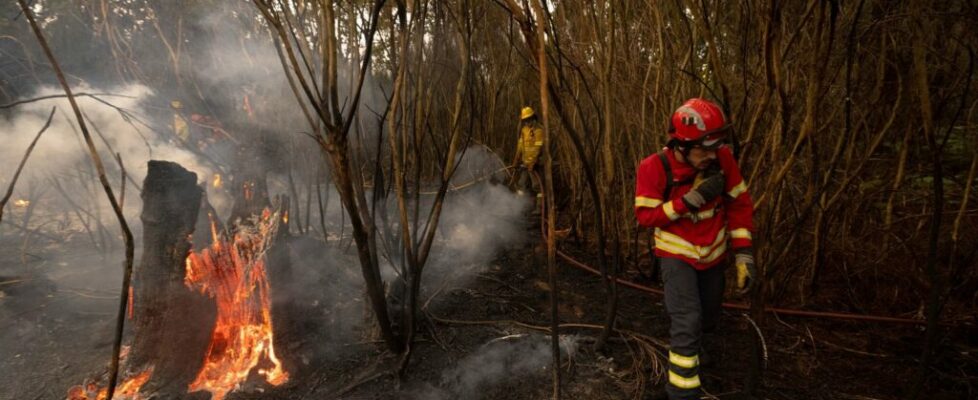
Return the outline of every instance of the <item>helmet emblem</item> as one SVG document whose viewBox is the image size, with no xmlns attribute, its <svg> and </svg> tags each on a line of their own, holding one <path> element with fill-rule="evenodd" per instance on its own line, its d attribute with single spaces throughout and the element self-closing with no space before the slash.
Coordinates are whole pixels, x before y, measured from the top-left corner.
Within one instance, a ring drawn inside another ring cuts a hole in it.
<svg viewBox="0 0 978 400">
<path fill-rule="evenodd" d="M 687 126 L 691 126 L 695 125 L 699 130 L 704 131 L 706 130 L 706 126 L 701 115 L 697 111 L 691 107 L 687 106 L 682 106 L 676 111 L 682 114 L 681 123 Z"/>
</svg>

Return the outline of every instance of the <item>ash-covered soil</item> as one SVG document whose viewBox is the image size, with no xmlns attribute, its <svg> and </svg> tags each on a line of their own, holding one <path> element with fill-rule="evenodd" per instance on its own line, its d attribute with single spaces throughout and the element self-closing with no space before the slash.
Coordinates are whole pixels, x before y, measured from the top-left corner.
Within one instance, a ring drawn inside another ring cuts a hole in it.
<svg viewBox="0 0 978 400">
<path fill-rule="evenodd" d="M 293 241 L 301 257 L 293 260 L 296 269 L 319 268 L 316 273 L 300 276 L 303 285 L 289 288 L 297 293 L 291 300 L 303 316 L 286 338 L 279 338 L 278 354 L 291 360 L 291 380 L 280 388 L 252 382 L 227 399 L 546 399 L 552 395 L 549 337 L 537 327 L 547 326 L 550 288 L 542 262 L 545 254 L 535 241 L 509 249 L 488 265 L 465 266 L 468 278 L 443 281 L 434 276 L 422 301 L 428 303 L 409 368 L 400 380 L 394 375 L 399 359 L 387 353 L 366 316 L 362 290 L 346 283 L 359 276 L 357 265 L 337 266 L 341 260 L 352 260 L 354 249 L 341 242 L 317 253 L 315 241 Z M 63 399 L 68 388 L 104 373 L 109 361 L 121 271 L 121 248 L 102 254 L 80 239 L 61 242 L 38 240 L 30 246 L 30 255 L 22 257 L 23 246 L 9 235 L 0 244 L 0 297 L 0 377 L 0 399 Z M 923 329 L 909 326 L 768 316 L 762 327 L 768 358 L 759 399 L 902 399 L 916 376 Z M 635 399 L 642 380 L 646 395 L 662 385 L 658 367 L 642 356 L 638 345 L 625 334 L 613 337 L 603 355 L 592 348 L 599 331 L 589 327 L 573 327 L 562 331 L 562 367 L 564 399 Z M 718 333 L 706 344 L 716 365 L 703 368 L 703 380 L 710 393 L 721 399 L 748 398 L 741 394 L 749 370 L 753 330 L 739 312 L 725 311 Z M 974 399 L 976 336 L 973 326 L 949 327 L 924 392 L 929 399 Z M 606 301 L 603 284 L 591 274 L 560 263 L 558 288 L 562 323 L 601 325 Z M 668 324 L 660 300 L 622 287 L 618 328 L 667 343 Z"/>
<path fill-rule="evenodd" d="M 81 383 L 96 371 L 103 370 L 110 360 L 124 256 L 120 248 L 103 255 L 87 241 L 69 239 L 61 242 L 41 237 L 32 239 L 26 250 L 20 240 L 12 240 L 9 229 L 0 244 L 0 342 L 0 376 L 4 377 L 0 389 L 0 399 L 63 399 L 69 386 Z"/>
</svg>

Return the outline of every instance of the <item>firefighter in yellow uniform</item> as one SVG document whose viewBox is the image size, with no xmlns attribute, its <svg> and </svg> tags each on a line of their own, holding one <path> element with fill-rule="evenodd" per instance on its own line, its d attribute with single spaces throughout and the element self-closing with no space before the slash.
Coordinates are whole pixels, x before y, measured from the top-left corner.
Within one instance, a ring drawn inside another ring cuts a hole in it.
<svg viewBox="0 0 978 400">
<path fill-rule="evenodd" d="M 181 101 L 177 100 L 171 100 L 170 105 L 173 110 L 173 126 L 174 135 L 183 143 L 189 143 L 190 136 L 189 127 L 186 119 L 183 117 L 182 112 L 183 106 Z"/>
<path fill-rule="evenodd" d="M 519 164 L 514 176 L 517 194 L 523 195 L 528 193 L 536 193 L 537 211 L 542 201 L 537 163 L 544 143 L 544 134 L 534 110 L 530 107 L 525 107 L 521 110 L 520 119 L 520 135 L 518 141 L 516 155 L 513 165 L 514 169 Z"/>
</svg>

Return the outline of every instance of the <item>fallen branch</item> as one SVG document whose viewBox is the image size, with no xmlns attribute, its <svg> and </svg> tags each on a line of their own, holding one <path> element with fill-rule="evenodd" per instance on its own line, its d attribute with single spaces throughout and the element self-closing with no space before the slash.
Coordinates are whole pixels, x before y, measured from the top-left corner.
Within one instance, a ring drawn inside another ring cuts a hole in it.
<svg viewBox="0 0 978 400">
<path fill-rule="evenodd" d="M 3 212 L 7 204 L 13 193 L 15 185 L 18 180 L 23 168 L 26 163 L 36 144 L 43 133 L 49 128 L 57 107 L 53 107 L 44 125 L 28 147 L 19 165 L 15 172 L 4 196 L 2 200 L 0 200 L 0 222 L 2 222 L 3 216 Z"/>
<path fill-rule="evenodd" d="M 12 108 L 17 106 L 36 102 L 45 100 L 68 97 L 67 95 L 61 94 L 59 95 L 52 95 L 44 96 L 28 99 L 20 100 L 6 104 L 0 105 L 0 109 L 5 109 Z M 96 96 L 109 96 L 129 98 L 136 98 L 132 96 L 104 93 L 90 93 L 82 92 L 73 95 L 76 97 L 88 97 L 99 100 Z"/>
</svg>

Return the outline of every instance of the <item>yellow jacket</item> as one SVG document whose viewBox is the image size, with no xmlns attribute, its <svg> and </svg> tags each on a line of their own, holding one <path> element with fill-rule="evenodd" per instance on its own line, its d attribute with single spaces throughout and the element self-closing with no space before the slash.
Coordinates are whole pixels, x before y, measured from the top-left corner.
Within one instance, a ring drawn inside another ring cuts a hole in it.
<svg viewBox="0 0 978 400">
<path fill-rule="evenodd" d="M 544 143 L 544 135 L 543 131 L 540 127 L 531 125 L 524 125 L 521 129 L 521 134 L 518 142 L 517 155 L 522 158 L 523 165 L 529 168 L 533 168 L 539 156 L 542 147 Z"/>
<path fill-rule="evenodd" d="M 174 133 L 178 138 L 184 142 L 189 142 L 189 128 L 187 122 L 180 114 L 175 112 L 173 115 L 173 125 Z"/>
</svg>

